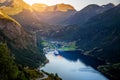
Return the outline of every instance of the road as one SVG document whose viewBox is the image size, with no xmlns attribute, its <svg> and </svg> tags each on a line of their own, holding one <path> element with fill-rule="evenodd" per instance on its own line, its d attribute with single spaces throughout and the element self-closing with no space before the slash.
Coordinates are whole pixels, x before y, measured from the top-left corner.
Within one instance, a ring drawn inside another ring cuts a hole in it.
<svg viewBox="0 0 120 80">
<path fill-rule="evenodd" d="M 36 79 L 37 80 L 42 80 L 48 78 L 48 74 L 47 76 L 46 74 L 41 71 L 41 73 L 43 73 L 44 77 Z"/>
</svg>

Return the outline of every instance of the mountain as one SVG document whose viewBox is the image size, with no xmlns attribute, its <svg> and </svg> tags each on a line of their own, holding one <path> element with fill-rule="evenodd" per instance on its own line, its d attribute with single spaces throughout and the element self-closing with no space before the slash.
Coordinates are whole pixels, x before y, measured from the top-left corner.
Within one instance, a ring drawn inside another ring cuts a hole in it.
<svg viewBox="0 0 120 80">
<path fill-rule="evenodd" d="M 74 7 L 68 4 L 63 4 L 65 3 L 58 4 L 51 6 L 45 5 L 47 4 L 42 4 L 38 3 L 34 4 L 31 6 L 26 3 L 22 0 L 6 0 L 3 2 L 1 2 L 0 6 L 0 10 L 1 10 L 5 13 L 9 15 L 11 15 L 15 16 L 25 12 L 27 9 L 29 15 L 35 15 L 32 17 L 36 17 L 34 19 L 38 18 L 37 19 L 39 20 L 39 25 L 42 21 L 43 23 L 41 24 L 46 23 L 52 25 L 67 25 L 78 24 L 82 24 L 84 23 L 90 18 L 107 10 L 114 7 L 114 4 L 110 3 L 106 5 L 99 6 L 95 4 L 93 4 L 89 5 L 80 11 L 76 11 Z M 23 16 L 25 17 L 24 14 Z M 21 5 L 22 3 L 22 7 Z"/>
<path fill-rule="evenodd" d="M 65 12 L 75 10 L 74 7 L 68 4 L 60 3 L 62 4 L 58 4 L 51 6 L 47 7 L 46 11 L 49 12 L 53 12 L 58 11 Z"/>
<path fill-rule="evenodd" d="M 54 12 L 58 11 L 62 12 L 66 12 L 70 10 L 75 10 L 74 7 L 68 4 L 60 3 L 62 4 L 57 4 L 52 6 L 48 6 L 45 4 L 40 4 L 36 3 L 32 5 L 33 9 L 39 12 Z"/>
<path fill-rule="evenodd" d="M 104 46 L 106 44 L 110 44 L 113 42 L 111 41 L 119 40 L 119 32 L 120 28 L 119 27 L 120 23 L 119 22 L 120 18 L 119 13 L 120 9 L 120 5 L 117 6 L 109 10 L 95 16 L 88 20 L 86 23 L 79 27 L 78 34 L 80 36 L 78 36 L 80 40 L 79 41 L 82 45 L 82 43 L 87 44 L 85 45 L 84 46 L 84 50 L 85 48 L 86 45 L 86 49 L 87 49 L 87 45 L 89 47 L 89 46 L 93 47 L 91 49 L 95 47 L 102 46 Z M 99 41 L 99 45 L 98 43 Z"/>
<path fill-rule="evenodd" d="M 35 11 L 40 12 L 45 12 L 48 6 L 49 5 L 44 4 L 36 3 L 32 5 L 32 7 Z"/>
<path fill-rule="evenodd" d="M 39 3 L 34 4 L 31 6 L 26 3 L 22 0 L 6 0 L 3 2 L 1 2 L 0 6 L 0 10 L 9 15 L 13 15 L 12 16 L 18 15 L 22 13 L 27 10 L 27 11 L 31 12 L 28 14 L 32 14 L 31 13 L 35 15 L 36 18 L 36 15 L 38 19 L 39 17 L 39 21 L 42 22 L 47 23 L 52 25 L 56 24 L 55 25 L 59 24 L 59 22 L 63 21 L 75 13 L 76 11 L 73 6 L 72 6 L 68 4 L 62 4 L 64 3 L 53 5 L 54 6 L 49 6 L 45 4 L 39 4 L 41 3 L 37 4 Z"/>
<path fill-rule="evenodd" d="M 76 13 L 76 12 L 74 9 L 73 11 L 61 12 L 62 11 L 49 12 L 40 13 L 36 12 L 36 13 L 40 19 L 40 21 L 42 21 L 51 25 L 61 25 L 60 21 L 61 22 L 65 20 L 71 16 L 72 15 Z"/>
<path fill-rule="evenodd" d="M 32 11 L 32 7 L 31 9 L 30 5 L 26 4 L 23 0 L 3 0 L 5 1 L 1 3 L 0 6 L 0 10 L 9 15 L 14 15 L 18 14 L 24 10 L 22 9 L 27 9 Z"/>
<path fill-rule="evenodd" d="M 51 36 L 52 39 L 62 41 L 76 41 L 76 45 L 77 45 L 79 49 L 83 49 L 86 53 L 93 51 L 98 51 L 100 52 L 91 53 L 91 55 L 93 55 L 108 62 L 116 62 L 120 61 L 119 55 L 120 56 L 119 52 L 120 48 L 119 44 L 120 42 L 120 24 L 120 5 L 115 6 L 115 7 L 108 10 L 89 19 L 88 20 L 86 23 L 78 25 L 70 25 L 63 27 L 57 31 L 52 33 Z"/>
<path fill-rule="evenodd" d="M 108 3 L 110 4 L 100 6 L 95 4 L 91 4 L 79 11 L 75 14 L 70 17 L 61 23 L 61 24 L 64 23 L 64 25 L 69 25 L 72 24 L 70 25 L 76 24 L 80 24 L 78 25 L 83 24 L 88 20 L 88 19 L 96 15 L 104 12 L 105 11 L 110 9 L 114 7 L 115 5 L 111 3 Z"/>
<path fill-rule="evenodd" d="M 40 33 L 40 35 L 49 35 L 49 32 L 52 31 L 54 31 L 52 30 L 58 28 L 52 24 L 56 24 L 61 21 L 62 21 L 67 18 L 71 15 L 75 13 L 76 12 L 74 8 L 70 5 L 66 4 L 58 4 L 53 6 L 46 6 L 48 5 L 42 4 L 34 4 L 31 6 L 27 4 L 22 0 L 5 0 L 5 2 L 2 2 L 0 5 L 0 10 L 9 15 L 17 21 L 23 26 L 25 30 L 30 31 L 34 32 L 33 31 L 37 32 L 36 31 Z M 48 7 L 50 8 L 53 7 L 57 9 L 55 10 L 50 12 L 46 11 L 48 10 Z M 41 12 L 41 11 L 43 8 L 44 6 L 44 8 L 47 7 L 46 9 L 47 9 L 45 12 Z M 61 7 L 66 7 L 64 8 L 66 9 L 62 10 L 63 8 Z M 67 12 L 64 11 L 66 10 Z M 39 11 L 38 9 L 39 7 Z M 6 6 L 3 6 L 4 5 Z M 69 11 L 70 10 L 72 11 Z M 49 25 L 50 24 L 52 25 Z"/>
<path fill-rule="evenodd" d="M 70 4 L 66 4 L 60 3 L 62 4 L 58 4 L 51 6 L 47 6 L 43 4 L 33 4 L 34 10 L 35 10 L 37 15 L 38 15 L 39 18 L 41 18 L 41 22 L 42 21 L 49 24 L 54 25 L 60 25 L 60 21 L 61 22 L 68 18 L 72 15 L 76 13 L 76 11 L 73 6 L 69 5 Z M 40 7 L 37 7 L 38 6 Z"/>
<path fill-rule="evenodd" d="M 0 11 L 0 42 L 6 42 L 8 46 L 8 47 L 15 58 L 15 60 L 18 64 L 22 64 L 24 66 L 37 67 L 45 62 L 46 59 L 42 52 L 39 51 L 36 45 L 37 44 L 35 40 L 36 40 L 34 35 L 32 33 L 26 32 L 23 28 L 17 21 L 5 14 Z"/>
<path fill-rule="evenodd" d="M 37 30 L 46 32 L 48 30 L 45 30 L 48 25 L 47 24 L 42 22 L 41 19 L 42 18 L 39 18 L 36 14 L 34 10 L 31 6 L 27 4 L 22 0 L 4 0 L 6 1 L 0 4 L 1 6 L 0 5 L 0 10 L 8 15 L 9 15 L 21 24 L 23 28 L 29 32 L 29 31 L 32 32 Z M 6 6 L 2 6 L 5 5 L 6 4 Z"/>
<path fill-rule="evenodd" d="M 119 5 L 107 11 L 102 14 L 98 15 L 94 17 L 89 20 L 88 21 L 84 26 L 86 28 L 81 29 L 79 33 L 81 37 L 79 38 L 82 39 L 78 41 L 78 46 L 85 49 L 90 49 L 84 54 L 89 55 L 95 57 L 102 60 L 106 61 L 107 65 L 101 66 L 98 67 L 100 71 L 101 71 L 105 74 L 111 77 L 112 79 L 113 80 L 119 80 L 120 72 L 120 52 L 119 54 L 120 50 L 120 14 L 119 16 L 120 12 L 120 3 Z M 84 30 L 83 34 L 81 31 Z"/>
</svg>

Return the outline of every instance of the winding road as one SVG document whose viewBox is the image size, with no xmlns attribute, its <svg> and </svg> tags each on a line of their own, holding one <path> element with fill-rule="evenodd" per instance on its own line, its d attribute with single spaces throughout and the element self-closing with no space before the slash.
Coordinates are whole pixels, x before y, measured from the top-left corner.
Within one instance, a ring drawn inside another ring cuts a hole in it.
<svg viewBox="0 0 120 80">
<path fill-rule="evenodd" d="M 42 80 L 48 78 L 48 75 L 47 75 L 41 71 L 41 73 L 45 76 L 41 78 L 37 78 L 36 80 Z"/>
</svg>

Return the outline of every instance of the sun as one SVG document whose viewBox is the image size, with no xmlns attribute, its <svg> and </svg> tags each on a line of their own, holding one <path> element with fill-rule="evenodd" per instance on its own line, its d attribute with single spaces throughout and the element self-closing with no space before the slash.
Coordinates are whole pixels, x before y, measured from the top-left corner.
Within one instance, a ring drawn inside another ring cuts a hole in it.
<svg viewBox="0 0 120 80">
<path fill-rule="evenodd" d="M 51 4 L 51 1 L 47 0 L 22 0 L 25 1 L 27 3 L 31 5 L 35 3 L 41 3 L 49 5 Z"/>
<path fill-rule="evenodd" d="M 61 3 L 66 3 L 66 0 L 22 0 L 31 5 L 35 3 L 39 3 L 49 5 L 53 5 Z"/>
<path fill-rule="evenodd" d="M 31 5 L 35 3 L 35 1 L 31 0 L 22 0 Z"/>
</svg>

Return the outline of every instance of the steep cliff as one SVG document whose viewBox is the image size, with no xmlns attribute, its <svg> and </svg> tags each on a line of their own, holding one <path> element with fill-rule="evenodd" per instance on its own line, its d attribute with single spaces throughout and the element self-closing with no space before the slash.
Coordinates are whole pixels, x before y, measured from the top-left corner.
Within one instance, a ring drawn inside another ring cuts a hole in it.
<svg viewBox="0 0 120 80">
<path fill-rule="evenodd" d="M 18 22 L 13 19 L 5 14 L 1 12 L 0 13 L 0 41 L 2 42 L 6 42 L 8 46 L 9 47 L 11 52 L 12 52 L 14 57 L 15 57 L 16 62 L 17 62 L 24 65 L 24 66 L 37 67 L 41 64 L 44 63 L 45 59 L 46 59 L 44 55 L 40 52 L 39 51 L 36 46 L 35 36 L 32 34 L 25 31 Z"/>
<path fill-rule="evenodd" d="M 18 14 L 24 10 L 22 9 L 27 9 L 31 11 L 32 11 L 32 10 L 31 6 L 26 3 L 22 0 L 3 0 L 5 1 L 0 1 L 1 5 L 0 3 L 0 10 L 9 15 L 14 15 Z"/>
</svg>

